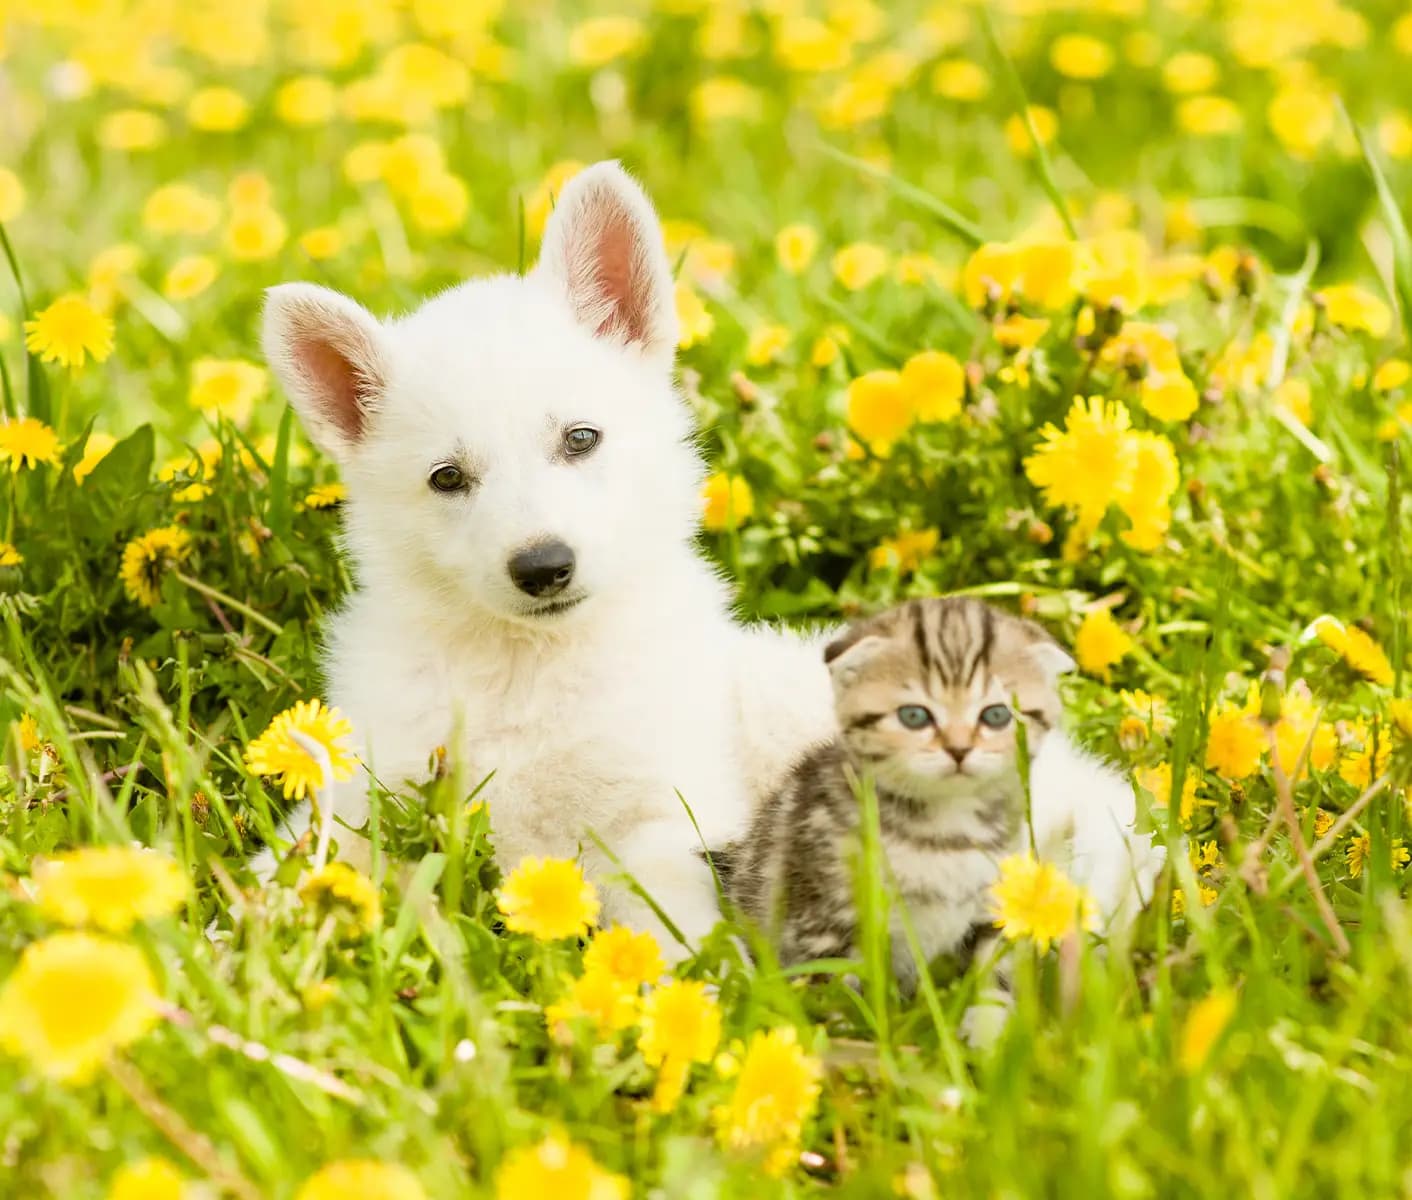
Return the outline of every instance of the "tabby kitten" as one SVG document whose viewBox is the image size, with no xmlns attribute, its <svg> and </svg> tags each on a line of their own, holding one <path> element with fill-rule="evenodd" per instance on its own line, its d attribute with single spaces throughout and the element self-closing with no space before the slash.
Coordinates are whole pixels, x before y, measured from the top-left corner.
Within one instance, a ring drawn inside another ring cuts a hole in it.
<svg viewBox="0 0 1412 1200">
<path fill-rule="evenodd" d="M 1038 626 L 966 597 L 915 600 L 853 626 L 824 649 L 833 680 L 839 736 L 804 756 L 780 790 L 761 807 L 745 840 L 727 849 L 723 874 L 728 896 L 742 913 L 773 938 L 784 963 L 858 955 L 853 866 L 858 847 L 859 808 L 854 782 L 871 778 L 877 795 L 882 848 L 897 896 L 905 904 L 928 961 L 947 954 L 964 960 L 988 929 L 987 890 L 997 876 L 996 863 L 1025 845 L 1023 787 L 1018 764 L 1016 724 L 1023 721 L 1031 756 L 1061 716 L 1056 676 L 1074 666 L 1068 655 Z M 914 986 L 917 968 L 895 913 L 892 932 L 893 967 L 905 989 Z"/>
</svg>

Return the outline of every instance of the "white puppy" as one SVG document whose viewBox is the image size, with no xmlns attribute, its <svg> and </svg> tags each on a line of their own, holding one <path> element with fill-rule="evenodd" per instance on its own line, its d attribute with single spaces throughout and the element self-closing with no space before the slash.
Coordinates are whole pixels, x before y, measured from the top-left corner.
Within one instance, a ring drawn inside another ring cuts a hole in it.
<svg viewBox="0 0 1412 1200">
<path fill-rule="evenodd" d="M 539 265 L 529 274 L 473 281 L 436 297 L 410 316 L 382 322 L 347 297 L 311 284 L 289 284 L 270 290 L 264 318 L 264 351 L 315 441 L 339 462 L 348 491 L 346 537 L 358 585 L 328 629 L 329 699 L 352 720 L 365 764 L 387 785 L 424 778 L 437 747 L 445 745 L 486 788 L 497 852 L 508 870 L 522 855 L 582 856 L 592 878 L 615 873 L 589 834 L 596 833 L 691 942 L 719 918 L 714 892 L 684 800 L 713 847 L 743 830 L 752 801 L 774 785 L 800 752 L 834 728 L 830 686 L 818 646 L 771 630 L 745 630 L 731 620 L 726 587 L 695 550 L 702 473 L 689 414 L 671 381 L 677 332 L 672 278 L 656 216 L 640 188 L 614 163 L 599 163 L 567 184 L 546 229 Z M 619 886 L 605 896 L 609 918 L 655 928 L 649 907 Z M 335 789 L 337 816 L 357 828 L 366 817 L 366 778 Z"/>
</svg>

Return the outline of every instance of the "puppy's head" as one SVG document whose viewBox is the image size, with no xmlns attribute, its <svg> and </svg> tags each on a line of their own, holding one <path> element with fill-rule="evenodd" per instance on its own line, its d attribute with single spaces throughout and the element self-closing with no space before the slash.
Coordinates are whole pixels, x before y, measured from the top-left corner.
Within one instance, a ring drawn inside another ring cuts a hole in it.
<svg viewBox="0 0 1412 1200">
<path fill-rule="evenodd" d="M 364 573 L 419 587 L 446 603 L 532 627 L 553 628 L 613 590 L 636 587 L 695 533 L 700 475 L 687 412 L 673 390 L 671 375 L 677 335 L 673 286 L 658 221 L 644 193 L 616 163 L 599 163 L 568 182 L 547 225 L 539 263 L 531 273 L 470 282 L 433 299 L 410 316 L 382 323 L 352 300 L 319 286 L 290 283 L 270 290 L 264 315 L 264 350 L 314 441 L 339 462 L 349 491 L 348 541 Z"/>
</svg>

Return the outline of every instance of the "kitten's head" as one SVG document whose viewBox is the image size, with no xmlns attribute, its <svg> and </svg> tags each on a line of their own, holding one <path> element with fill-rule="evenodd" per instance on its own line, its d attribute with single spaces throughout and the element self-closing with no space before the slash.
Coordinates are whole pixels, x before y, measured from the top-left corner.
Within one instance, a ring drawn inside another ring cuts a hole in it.
<svg viewBox="0 0 1412 1200">
<path fill-rule="evenodd" d="M 1057 676 L 1073 667 L 1073 660 L 1038 626 L 968 597 L 915 600 L 854 625 L 824 650 L 832 676 L 839 727 L 849 753 L 889 791 L 920 798 L 962 790 L 984 780 L 1015 777 L 1017 769 L 1017 722 L 1024 722 L 1029 753 L 1033 756 L 1061 715 Z"/>
</svg>

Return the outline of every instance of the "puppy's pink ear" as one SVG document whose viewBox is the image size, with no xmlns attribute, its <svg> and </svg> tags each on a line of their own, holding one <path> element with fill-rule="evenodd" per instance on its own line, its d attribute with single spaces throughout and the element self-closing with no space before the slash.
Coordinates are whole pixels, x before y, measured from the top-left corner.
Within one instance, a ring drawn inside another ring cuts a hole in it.
<svg viewBox="0 0 1412 1200">
<path fill-rule="evenodd" d="M 386 380 L 379 323 L 371 314 L 346 296 L 317 285 L 298 283 L 277 286 L 267 291 L 263 317 L 262 343 L 266 359 L 289 395 L 312 440 L 338 461 L 345 459 L 364 437 L 369 416 L 376 410 L 385 389 Z"/>
<path fill-rule="evenodd" d="M 587 168 L 566 183 L 547 224 L 536 275 L 564 293 L 578 321 L 596 335 L 639 349 L 645 357 L 669 367 L 676 349 L 677 329 L 673 283 L 659 221 L 644 191 L 616 162 L 604 161 Z"/>
</svg>

